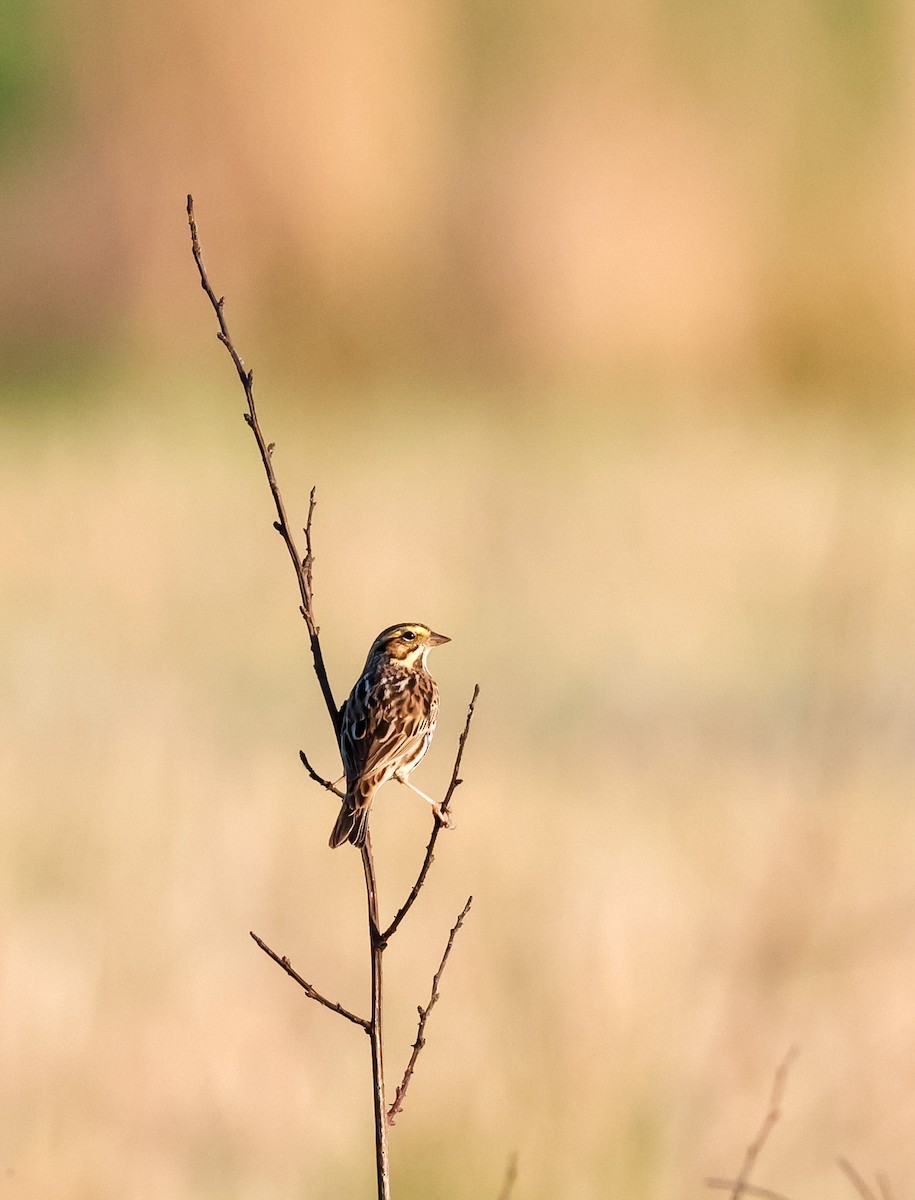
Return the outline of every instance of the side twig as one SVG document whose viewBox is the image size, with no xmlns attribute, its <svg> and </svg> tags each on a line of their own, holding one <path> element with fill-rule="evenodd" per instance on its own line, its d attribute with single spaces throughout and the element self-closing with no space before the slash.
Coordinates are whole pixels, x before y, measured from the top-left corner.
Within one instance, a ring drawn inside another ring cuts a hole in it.
<svg viewBox="0 0 915 1200">
<path fill-rule="evenodd" d="M 251 931 L 250 936 L 261 949 L 289 975 L 305 992 L 308 997 L 325 1007 L 364 1029 L 366 1032 L 370 1032 L 370 1022 L 365 1019 L 354 1014 L 338 1003 L 329 1000 L 321 994 L 295 971 L 287 958 L 276 954 L 258 935 Z"/>
<path fill-rule="evenodd" d="M 303 751 L 299 751 L 299 756 L 311 779 L 322 787 L 331 792 L 342 800 L 345 799 L 345 794 L 341 791 L 330 781 L 325 779 L 316 772 Z"/>
<path fill-rule="evenodd" d="M 442 825 L 436 817 L 418 876 L 409 894 L 389 925 L 380 935 L 382 943 L 385 944 L 391 939 L 417 898 L 434 859 L 434 850 Z M 452 798 L 458 786 L 463 782 L 459 776 L 461 764 L 479 691 L 479 685 L 475 685 L 463 729 L 459 741 L 451 779 L 441 806 L 442 812 L 447 813 Z"/>
<path fill-rule="evenodd" d="M 315 672 L 334 730 L 338 737 L 340 719 L 327 674 L 319 638 L 320 631 L 314 616 L 312 585 L 313 556 L 311 542 L 311 524 L 316 501 L 314 487 L 311 492 L 309 510 L 305 531 L 307 552 L 304 558 L 300 557 L 288 523 L 284 502 L 272 466 L 274 443 L 267 443 L 260 429 L 253 392 L 253 370 L 246 369 L 244 361 L 236 349 L 229 332 L 224 313 L 225 298 L 217 296 L 209 281 L 203 262 L 194 213 L 193 198 L 187 195 L 187 214 L 191 237 L 192 251 L 202 286 L 214 310 L 219 327 L 217 338 L 226 348 L 232 360 L 245 393 L 247 408 L 244 418 L 255 438 L 270 488 L 278 518 L 273 524 L 283 539 L 295 570 L 301 599 L 300 611 L 307 625 Z"/>
<path fill-rule="evenodd" d="M 394 1101 L 387 1112 L 387 1124 L 393 1125 L 397 1116 L 401 1111 L 408 1087 L 412 1078 L 418 1056 L 425 1044 L 424 1031 L 429 1014 L 439 998 L 438 987 L 456 937 L 470 909 L 472 902 L 472 895 L 467 901 L 450 933 L 439 967 L 433 978 L 430 999 L 425 1007 L 418 1006 L 419 1019 L 416 1039 L 400 1085 L 396 1089 Z"/>
</svg>

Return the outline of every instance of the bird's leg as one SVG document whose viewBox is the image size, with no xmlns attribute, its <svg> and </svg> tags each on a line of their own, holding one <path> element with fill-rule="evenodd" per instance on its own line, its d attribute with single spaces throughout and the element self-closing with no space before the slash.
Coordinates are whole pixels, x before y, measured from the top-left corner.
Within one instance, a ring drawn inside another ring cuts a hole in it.
<svg viewBox="0 0 915 1200">
<path fill-rule="evenodd" d="M 406 778 L 402 778 L 398 777 L 398 781 L 413 791 L 431 806 L 439 822 L 446 828 L 452 828 L 453 826 L 450 815 L 443 811 L 441 805 L 419 789 Z"/>
</svg>

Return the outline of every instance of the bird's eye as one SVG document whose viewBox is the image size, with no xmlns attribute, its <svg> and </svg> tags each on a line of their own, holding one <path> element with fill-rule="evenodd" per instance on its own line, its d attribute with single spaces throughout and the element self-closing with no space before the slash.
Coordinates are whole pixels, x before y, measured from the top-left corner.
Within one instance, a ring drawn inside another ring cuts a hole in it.
<svg viewBox="0 0 915 1200">
<path fill-rule="evenodd" d="M 403 640 L 411 641 L 415 640 L 416 634 L 412 631 L 408 630 L 403 632 L 401 636 Z"/>
</svg>

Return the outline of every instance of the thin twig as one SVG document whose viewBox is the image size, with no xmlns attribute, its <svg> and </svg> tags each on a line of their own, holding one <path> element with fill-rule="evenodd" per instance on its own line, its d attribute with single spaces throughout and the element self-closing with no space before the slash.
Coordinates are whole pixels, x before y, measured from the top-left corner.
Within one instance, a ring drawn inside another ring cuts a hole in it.
<svg viewBox="0 0 915 1200">
<path fill-rule="evenodd" d="M 247 369 L 231 338 L 224 315 L 225 298 L 216 296 L 204 267 L 195 218 L 192 195 L 187 196 L 187 212 L 193 255 L 203 288 L 215 312 L 219 327 L 218 339 L 226 348 L 231 357 L 244 390 L 247 406 L 244 418 L 255 438 L 270 488 L 278 518 L 273 524 L 284 540 L 295 570 L 301 599 L 300 611 L 307 625 L 315 672 L 335 731 L 339 739 L 340 716 L 330 685 L 319 640 L 320 631 L 314 616 L 312 588 L 312 570 L 311 525 L 315 502 L 315 492 L 312 488 L 307 524 L 305 529 L 307 553 L 304 559 L 300 557 L 288 523 L 284 502 L 272 466 L 274 443 L 267 443 L 260 429 L 253 392 L 253 370 Z"/>
<path fill-rule="evenodd" d="M 756 1137 L 747 1149 L 744 1161 L 733 1187 L 731 1200 L 737 1200 L 745 1190 L 756 1161 L 781 1113 L 780 1109 L 788 1073 L 798 1053 L 797 1048 L 792 1046 L 776 1071 L 768 1108 L 762 1124 Z"/>
<path fill-rule="evenodd" d="M 510 1157 L 502 1187 L 500 1191 L 498 1200 L 510 1200 L 518 1174 L 518 1155 L 515 1151 Z"/>
<path fill-rule="evenodd" d="M 748 1183 L 742 1183 L 738 1181 L 715 1178 L 706 1178 L 705 1183 L 708 1188 L 730 1191 L 733 1195 L 737 1188 L 737 1194 L 754 1198 L 758 1200 L 790 1200 L 784 1194 Z"/>
<path fill-rule="evenodd" d="M 847 1178 L 863 1200 L 878 1200 L 874 1192 L 851 1162 L 843 1157 L 839 1157 L 836 1162 L 839 1168 Z"/>
<path fill-rule="evenodd" d="M 398 928 L 417 898 L 434 859 L 434 849 L 442 824 L 436 816 L 420 871 L 409 894 L 389 925 L 380 935 L 383 944 L 387 944 Z M 451 779 L 441 806 L 442 813 L 447 813 L 450 802 L 456 789 L 463 782 L 459 777 L 461 763 L 479 691 L 479 685 L 475 685 L 472 697 L 468 709 L 464 727 L 459 741 Z"/>
<path fill-rule="evenodd" d="M 309 775 L 315 782 L 341 799 L 345 799 L 345 794 L 338 789 L 331 781 L 327 780 L 317 773 L 311 764 L 303 751 L 299 751 L 299 756 Z"/>
<path fill-rule="evenodd" d="M 470 896 L 452 928 L 438 969 L 433 978 L 430 998 L 425 1008 L 418 1006 L 419 1019 L 416 1039 L 400 1085 L 396 1089 L 394 1100 L 387 1112 L 387 1124 L 393 1125 L 397 1115 L 401 1111 L 408 1087 L 412 1078 L 418 1056 L 425 1044 L 424 1031 L 429 1014 L 439 998 L 438 987 L 456 937 L 472 905 L 472 896 Z"/>
<path fill-rule="evenodd" d="M 295 971 L 286 957 L 277 954 L 254 932 L 250 930 L 250 935 L 257 945 L 293 979 L 305 992 L 308 997 L 341 1016 L 363 1028 L 366 1032 L 370 1032 L 370 1022 L 365 1019 L 354 1014 L 338 1003 L 329 1000 L 321 994 Z"/>
<path fill-rule="evenodd" d="M 891 1183 L 887 1175 L 882 1172 L 877 1172 L 876 1179 L 881 1196 L 881 1200 L 894 1200 L 894 1195 Z"/>
<path fill-rule="evenodd" d="M 309 495 L 309 507 L 305 526 L 303 530 L 306 541 L 306 552 L 302 564 L 302 569 L 304 574 L 305 590 L 310 599 L 313 595 L 313 572 L 314 558 L 312 542 L 312 525 L 314 513 L 316 506 L 316 486 L 312 486 Z M 303 608 L 302 614 L 308 622 L 309 618 Z M 315 627 L 316 635 L 320 631 Z M 309 631 L 312 626 L 309 622 Z"/>
</svg>

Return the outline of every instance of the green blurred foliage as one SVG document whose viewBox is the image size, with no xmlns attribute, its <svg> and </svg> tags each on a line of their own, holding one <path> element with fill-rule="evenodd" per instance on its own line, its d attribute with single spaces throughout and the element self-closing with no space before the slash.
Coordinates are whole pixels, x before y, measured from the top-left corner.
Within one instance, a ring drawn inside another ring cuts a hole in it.
<svg viewBox="0 0 915 1200">
<path fill-rule="evenodd" d="M 5 174 L 5 187 L 9 189 L 10 181 L 25 164 L 39 154 L 51 135 L 62 137 L 66 126 L 66 104 L 61 102 L 61 74 L 67 68 L 53 35 L 55 22 L 49 17 L 48 6 L 33 0 L 4 0 L 0 16 L 0 158 Z"/>
<path fill-rule="evenodd" d="M 0 17 L 0 153 L 8 154 L 8 144 L 14 131 L 18 133 L 24 130 L 30 134 L 34 126 L 38 99 L 46 80 L 36 52 L 34 21 L 35 17 L 33 0 L 8 0 Z"/>
</svg>

